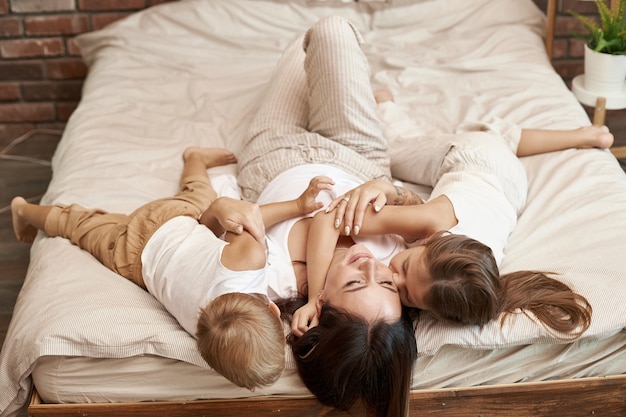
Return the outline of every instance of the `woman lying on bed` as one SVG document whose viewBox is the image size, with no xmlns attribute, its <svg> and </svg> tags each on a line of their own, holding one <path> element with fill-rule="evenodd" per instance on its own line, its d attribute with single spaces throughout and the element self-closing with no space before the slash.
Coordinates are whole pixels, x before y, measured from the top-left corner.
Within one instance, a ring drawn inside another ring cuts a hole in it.
<svg viewBox="0 0 626 417">
<path fill-rule="evenodd" d="M 371 413 L 380 417 L 406 415 L 412 368 L 417 353 L 412 321 L 403 307 L 387 266 L 389 256 L 405 246 L 400 237 L 391 235 L 365 239 L 344 238 L 328 243 L 334 250 L 333 264 L 325 281 L 320 285 L 307 283 L 307 238 L 314 239 L 307 231 L 312 217 L 300 217 L 267 228 L 269 295 L 274 299 L 284 298 L 283 308 L 291 307 L 290 298 L 307 294 L 320 303 L 319 325 L 303 335 L 299 334 L 290 339 L 300 375 L 305 384 L 322 403 L 346 410 L 360 398 Z M 335 180 L 332 193 L 321 193 L 319 198 L 326 206 L 337 195 L 373 178 L 390 178 L 387 147 L 373 106 L 363 104 L 364 100 L 374 101 L 369 81 L 368 64 L 360 49 L 360 36 L 348 22 L 339 18 L 327 18 L 314 25 L 307 33 L 290 44 L 279 61 L 258 112 L 251 125 L 247 142 L 238 157 L 240 167 L 239 180 L 244 197 L 261 205 L 277 201 L 289 200 L 315 176 L 324 175 Z M 404 199 L 406 203 L 422 201 L 412 193 Z"/>
</svg>

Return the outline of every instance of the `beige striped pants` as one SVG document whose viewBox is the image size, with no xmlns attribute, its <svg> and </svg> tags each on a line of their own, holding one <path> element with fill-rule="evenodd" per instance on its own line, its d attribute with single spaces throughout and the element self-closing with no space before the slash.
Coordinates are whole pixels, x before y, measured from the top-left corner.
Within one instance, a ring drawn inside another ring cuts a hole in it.
<svg viewBox="0 0 626 417">
<path fill-rule="evenodd" d="M 368 61 L 361 48 L 362 38 L 356 28 L 345 19 L 335 16 L 330 16 L 322 19 L 289 45 L 279 60 L 259 110 L 251 124 L 242 152 L 238 157 L 240 170 L 238 176 L 244 199 L 255 202 L 260 193 L 273 178 L 285 170 L 297 165 L 315 163 L 333 165 L 355 175 L 365 181 L 372 179 L 391 180 L 387 143 L 382 134 L 382 128 L 376 112 L 376 105 L 370 81 L 370 71 Z"/>
</svg>

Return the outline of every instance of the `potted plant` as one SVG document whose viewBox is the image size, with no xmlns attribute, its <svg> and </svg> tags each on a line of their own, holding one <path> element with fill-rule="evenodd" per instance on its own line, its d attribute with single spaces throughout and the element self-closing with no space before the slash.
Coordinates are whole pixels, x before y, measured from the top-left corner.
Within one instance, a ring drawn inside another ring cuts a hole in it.
<svg viewBox="0 0 626 417">
<path fill-rule="evenodd" d="M 600 19 L 599 23 L 587 16 L 570 11 L 584 26 L 588 33 L 584 38 L 586 39 L 584 65 L 585 71 L 584 82 L 586 90 L 600 94 L 626 94 L 624 85 L 626 77 L 626 0 L 616 0 L 610 9 L 604 0 L 595 0 Z"/>
</svg>

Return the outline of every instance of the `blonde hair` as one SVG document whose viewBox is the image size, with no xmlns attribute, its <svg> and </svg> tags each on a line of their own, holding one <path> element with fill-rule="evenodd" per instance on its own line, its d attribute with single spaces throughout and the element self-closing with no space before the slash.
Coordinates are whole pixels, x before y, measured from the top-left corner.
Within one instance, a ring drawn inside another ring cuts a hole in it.
<svg viewBox="0 0 626 417">
<path fill-rule="evenodd" d="M 227 293 L 216 298 L 201 310 L 197 326 L 197 346 L 203 358 L 212 368 L 237 385 L 252 390 L 258 386 L 272 385 L 279 377 L 285 365 L 285 341 L 282 322 L 269 308 L 266 301 L 256 294 L 234 293 Z"/>
</svg>

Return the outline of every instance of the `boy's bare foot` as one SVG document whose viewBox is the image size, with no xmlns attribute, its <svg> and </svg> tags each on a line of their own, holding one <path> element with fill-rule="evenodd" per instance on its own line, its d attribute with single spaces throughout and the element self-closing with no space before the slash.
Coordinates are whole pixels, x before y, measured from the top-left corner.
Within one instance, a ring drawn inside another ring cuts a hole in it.
<svg viewBox="0 0 626 417">
<path fill-rule="evenodd" d="M 612 146 L 614 141 L 614 136 L 609 130 L 607 126 L 597 126 L 593 125 L 579 128 L 578 130 L 582 137 L 584 145 L 580 147 L 598 148 L 603 149 L 608 148 Z"/>
<path fill-rule="evenodd" d="M 12 222 L 15 235 L 20 242 L 27 243 L 32 243 L 37 235 L 37 229 L 25 220 L 20 213 L 21 213 L 21 208 L 29 204 L 24 198 L 17 196 L 11 202 Z"/>
<path fill-rule="evenodd" d="M 184 150 L 183 157 L 186 162 L 191 158 L 200 158 L 206 167 L 208 168 L 230 164 L 237 162 L 236 156 L 231 152 L 224 148 L 215 148 L 193 147 L 189 147 Z"/>
</svg>

